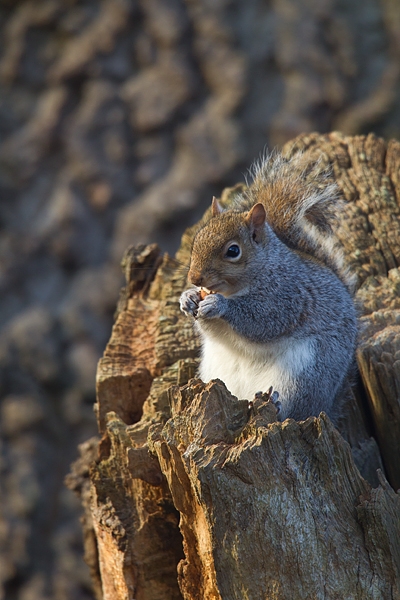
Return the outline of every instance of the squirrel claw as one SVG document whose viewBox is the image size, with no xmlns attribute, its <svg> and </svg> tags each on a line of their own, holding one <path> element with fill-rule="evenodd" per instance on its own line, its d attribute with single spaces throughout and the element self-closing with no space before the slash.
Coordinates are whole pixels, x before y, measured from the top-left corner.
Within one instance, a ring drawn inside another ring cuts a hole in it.
<svg viewBox="0 0 400 600">
<path fill-rule="evenodd" d="M 282 403 L 281 402 L 278 398 L 279 398 L 279 393 L 276 391 L 274 391 L 271 395 L 270 400 L 274 405 L 277 411 L 277 415 L 279 418 L 281 411 L 282 407 Z"/>
<path fill-rule="evenodd" d="M 255 400 L 260 399 L 262 399 L 264 395 L 266 397 L 265 399 L 270 402 L 274 405 L 277 412 L 277 417 L 279 417 L 281 412 L 282 407 L 282 403 L 279 399 L 279 394 L 277 391 L 273 391 L 273 387 L 272 386 L 267 390 L 269 391 L 265 392 L 259 391 L 255 393 L 254 398 Z"/>
</svg>

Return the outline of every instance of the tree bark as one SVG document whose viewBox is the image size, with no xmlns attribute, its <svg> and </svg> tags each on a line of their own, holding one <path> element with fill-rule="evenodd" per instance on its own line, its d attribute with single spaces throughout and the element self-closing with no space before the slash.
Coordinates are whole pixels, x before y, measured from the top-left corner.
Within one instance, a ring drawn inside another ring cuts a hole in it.
<svg viewBox="0 0 400 600">
<path fill-rule="evenodd" d="M 347 137 L 334 133 L 303 135 L 283 147 L 286 154 L 301 150 L 328 163 L 344 197 L 343 212 L 336 232 L 345 249 L 348 262 L 358 279 L 357 299 L 361 322 L 358 358 L 361 376 L 338 433 L 324 413 L 300 423 L 290 420 L 275 422 L 275 411 L 266 394 L 250 403 L 233 397 L 220 380 L 206 384 L 195 378 L 199 346 L 189 319 L 179 312 L 178 298 L 186 283 L 186 266 L 189 261 L 191 241 L 201 222 L 185 232 L 176 259 L 161 255 L 154 245 L 129 250 L 125 258 L 126 287 L 122 294 L 112 336 L 97 371 L 97 414 L 101 437 L 97 459 L 93 461 L 93 443 L 81 447 L 82 456 L 69 478 L 69 485 L 81 493 L 85 511 L 86 556 L 93 572 L 97 596 L 106 600 L 233 599 L 396 599 L 400 598 L 400 497 L 392 490 L 400 487 L 400 376 L 400 175 L 400 142 L 387 143 L 374 136 Z M 225 190 L 220 201 L 227 207 L 234 192 L 234 188 Z"/>
</svg>

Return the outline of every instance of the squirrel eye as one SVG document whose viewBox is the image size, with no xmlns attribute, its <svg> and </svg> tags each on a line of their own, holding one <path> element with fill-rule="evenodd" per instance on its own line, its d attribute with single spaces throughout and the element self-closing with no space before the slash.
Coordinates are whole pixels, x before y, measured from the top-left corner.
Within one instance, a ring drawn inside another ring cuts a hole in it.
<svg viewBox="0 0 400 600">
<path fill-rule="evenodd" d="M 225 255 L 227 258 L 236 259 L 240 258 L 241 254 L 241 250 L 238 244 L 231 244 L 226 251 Z"/>
</svg>

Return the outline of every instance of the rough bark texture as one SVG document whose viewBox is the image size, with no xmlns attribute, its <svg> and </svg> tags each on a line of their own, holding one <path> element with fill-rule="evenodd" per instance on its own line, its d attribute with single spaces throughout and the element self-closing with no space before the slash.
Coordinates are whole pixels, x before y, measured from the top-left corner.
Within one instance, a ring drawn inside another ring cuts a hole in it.
<svg viewBox="0 0 400 600">
<path fill-rule="evenodd" d="M 400 591 L 399 519 L 400 499 L 384 481 L 378 489 L 372 490 L 356 469 L 348 447 L 326 417 L 311 418 L 301 424 L 291 420 L 275 424 L 275 411 L 269 403 L 255 402 L 250 416 L 247 402 L 232 398 L 221 383 L 208 384 L 196 381 L 181 390 L 175 388 L 172 394 L 172 417 L 160 432 L 152 436 L 152 442 L 169 485 L 174 502 L 181 515 L 180 527 L 184 538 L 185 560 L 179 564 L 179 581 L 184 598 L 262 599 L 266 598 L 292 600 L 304 598 L 397 598 Z"/>
<path fill-rule="evenodd" d="M 92 597 L 89 574 L 82 560 L 79 500 L 64 488 L 63 479 L 76 455 L 76 446 L 97 433 L 94 412 L 96 365 L 109 338 L 121 280 L 119 264 L 127 245 L 157 242 L 164 251 L 176 252 L 183 229 L 198 220 L 214 194 L 238 181 L 263 148 L 282 144 L 302 132 L 341 130 L 350 136 L 372 131 L 388 139 L 400 136 L 400 13 L 395 0 L 121 0 L 0 0 L 0 557 L 0 596 L 13 600 L 86 600 Z M 152 369 L 169 362 L 160 356 L 145 362 L 154 349 L 143 347 L 141 378 L 135 385 L 135 402 L 118 407 L 124 420 L 135 419 L 153 378 Z M 128 358 L 122 371 L 123 354 L 130 355 L 129 347 L 119 345 L 121 396 L 135 379 Z M 135 332 L 143 339 L 158 330 L 156 306 L 151 323 L 149 306 L 141 326 L 136 318 Z M 98 414 L 104 425 L 108 406 L 105 398 Z M 365 441 L 372 452 L 374 443 Z"/>
<path fill-rule="evenodd" d="M 400 242 L 400 144 L 394 140 L 386 144 L 374 135 L 354 137 L 333 133 L 303 135 L 284 146 L 288 154 L 301 149 L 331 165 L 345 202 L 337 231 L 349 263 L 358 278 L 358 300 L 362 323 L 358 356 L 362 379 L 340 428 L 350 447 L 325 415 L 298 423 L 292 420 L 275 422 L 275 410 L 266 393 L 250 407 L 247 401 L 233 398 L 222 382 L 203 383 L 195 378 L 198 346 L 190 320 L 179 312 L 178 297 L 184 288 L 191 241 L 199 224 L 186 231 L 176 258 L 160 257 L 154 246 L 131 249 L 124 259 L 128 285 L 123 291 L 112 336 L 98 368 L 97 413 L 101 439 L 97 461 L 88 453 L 89 474 L 84 483 L 85 538 L 92 549 L 95 536 L 98 551 L 89 558 L 99 599 L 109 600 L 185 598 L 300 600 L 306 598 L 363 600 L 400 598 L 400 496 L 391 489 L 400 487 L 398 459 L 400 433 L 398 371 L 400 348 L 399 254 Z M 379 452 L 370 432 L 376 434 L 389 486 L 380 467 Z M 227 206 L 234 190 L 226 189 L 220 201 Z M 144 400 L 139 421 L 140 399 Z"/>
</svg>

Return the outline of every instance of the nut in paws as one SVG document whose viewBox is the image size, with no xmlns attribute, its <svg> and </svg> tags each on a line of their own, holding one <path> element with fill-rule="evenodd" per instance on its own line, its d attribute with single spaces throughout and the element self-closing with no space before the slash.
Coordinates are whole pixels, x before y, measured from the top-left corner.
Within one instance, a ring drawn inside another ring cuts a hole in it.
<svg viewBox="0 0 400 600">
<path fill-rule="evenodd" d="M 198 318 L 215 318 L 220 317 L 224 315 L 226 311 L 226 305 L 227 301 L 225 297 L 218 293 L 207 295 L 200 303 L 197 313 Z"/>
<path fill-rule="evenodd" d="M 185 291 L 181 294 L 180 301 L 180 307 L 183 312 L 188 315 L 195 317 L 197 316 L 198 307 L 201 300 L 199 290 L 195 289 L 190 289 Z"/>
</svg>

